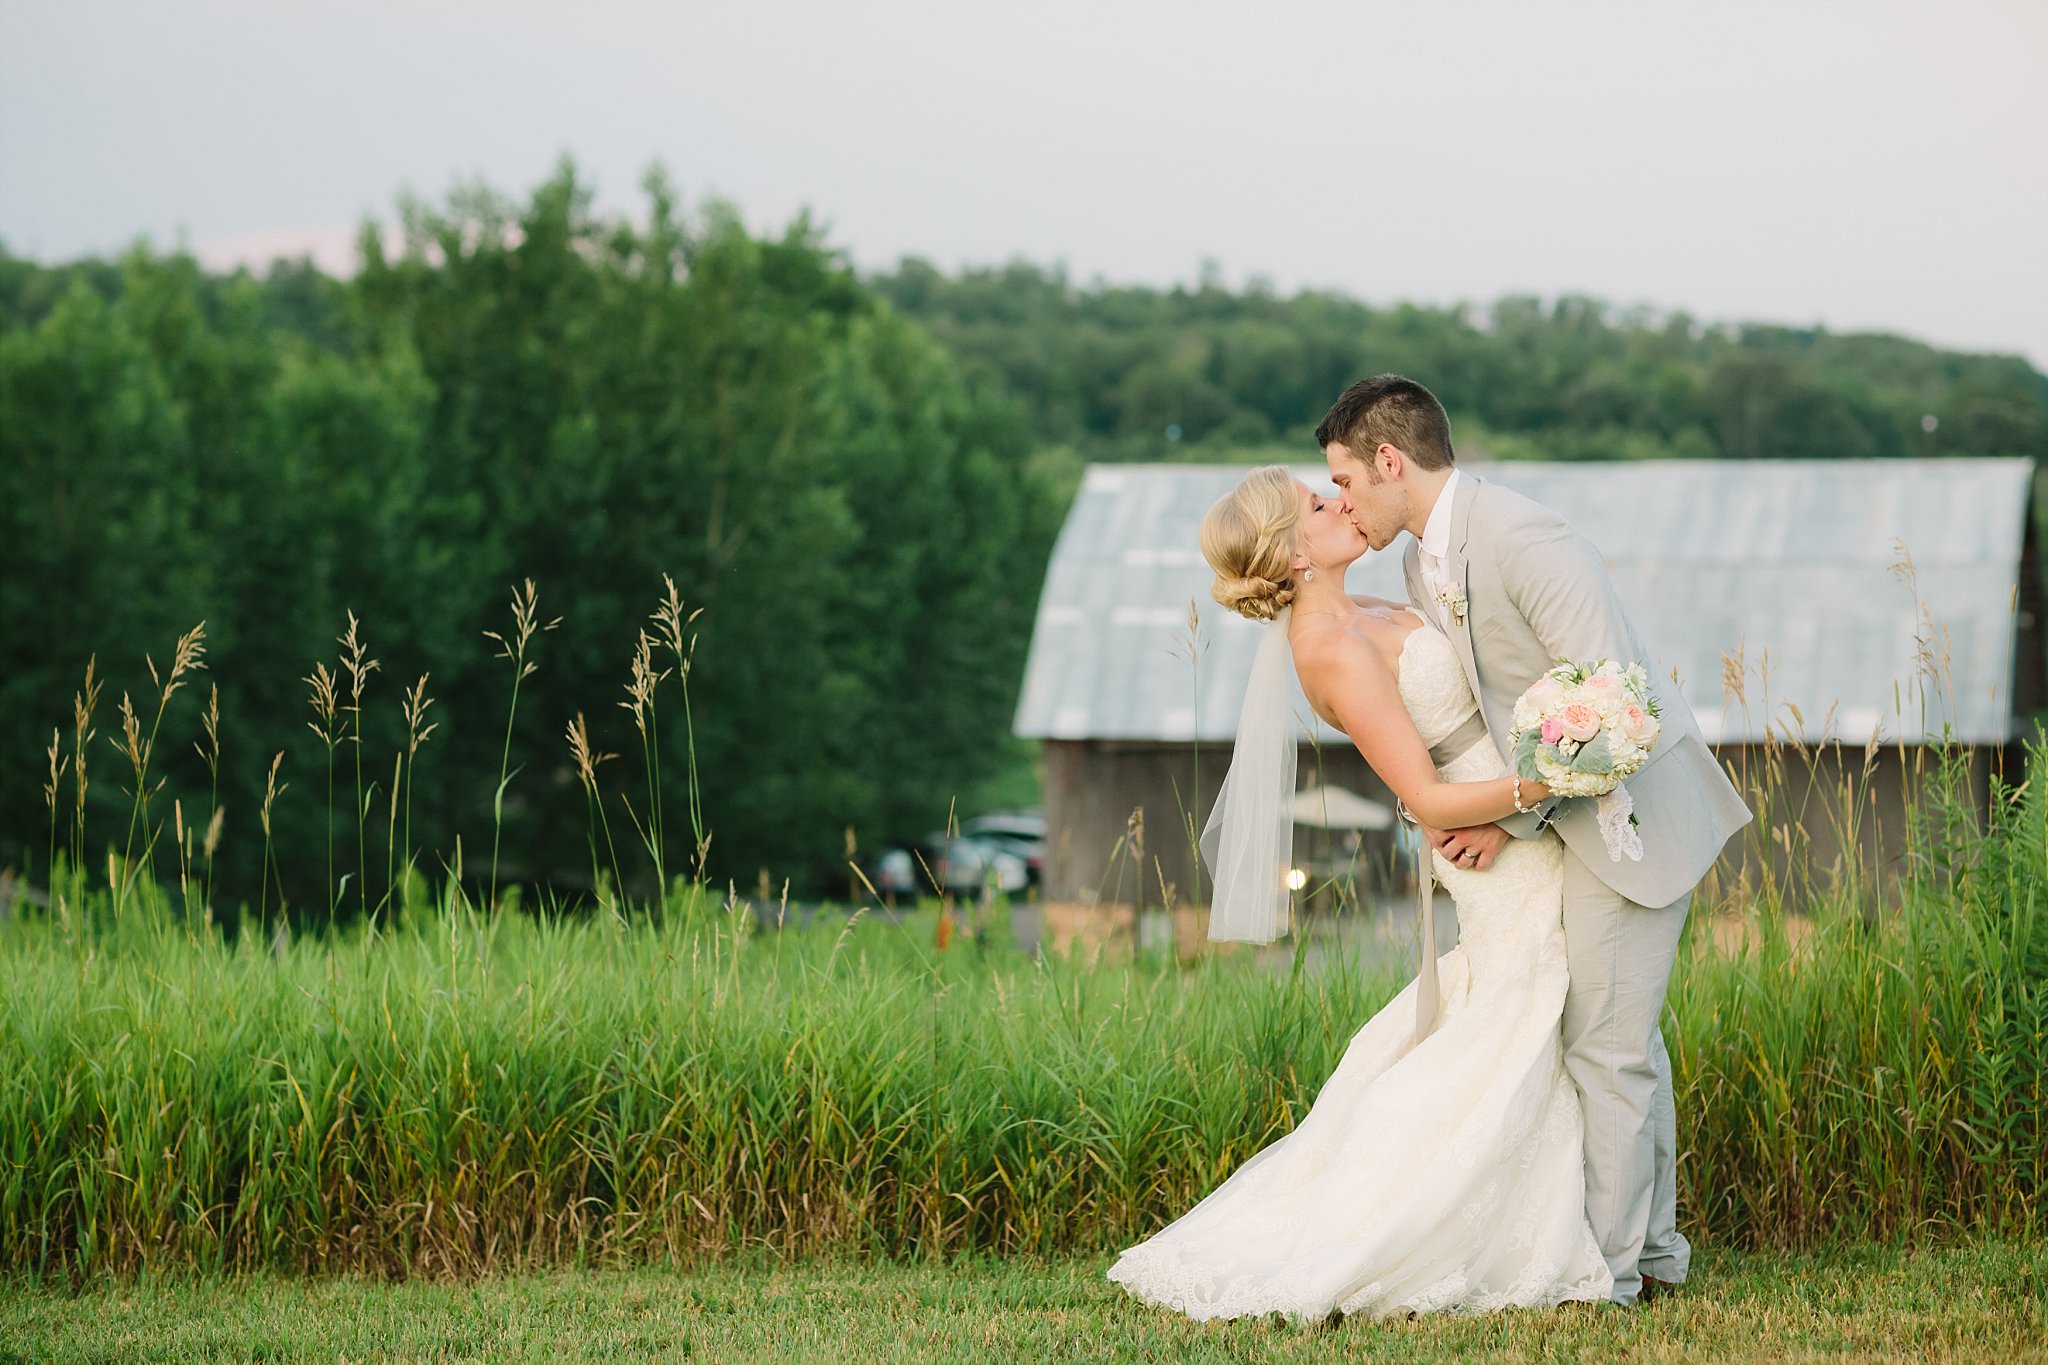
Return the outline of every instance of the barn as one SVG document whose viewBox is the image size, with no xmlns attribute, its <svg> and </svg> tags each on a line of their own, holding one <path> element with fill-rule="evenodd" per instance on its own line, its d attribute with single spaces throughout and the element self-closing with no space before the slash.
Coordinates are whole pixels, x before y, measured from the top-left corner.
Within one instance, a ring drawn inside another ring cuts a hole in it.
<svg viewBox="0 0 2048 1365">
<path fill-rule="evenodd" d="M 1951 736 L 1989 771 L 2048 703 L 2038 551 L 2029 509 L 2035 470 L 2025 458 L 1929 461 L 1482 463 L 1466 469 L 1556 508 L 1597 543 L 1659 667 L 1674 672 L 1705 733 L 1742 785 L 1755 785 L 1775 741 L 1802 755 L 1804 800 L 1774 800 L 1763 833 L 1815 868 L 1844 857 L 1853 841 L 1882 848 L 1897 837 L 1907 776 L 1934 737 Z M 1203 512 L 1249 468 L 1232 465 L 1098 465 L 1089 469 L 1055 546 L 1039 604 L 1014 729 L 1043 743 L 1048 834 L 1043 893 L 1050 906 L 1138 908 L 1201 902 L 1205 882 L 1188 833 L 1205 819 L 1224 775 L 1260 626 L 1213 603 L 1196 533 Z M 1374 802 L 1388 796 L 1343 736 L 1314 721 L 1301 734 L 1300 782 Z M 1401 599 L 1399 546 L 1353 566 L 1351 591 Z M 1819 816 L 1823 795 L 1854 769 L 1869 810 L 1847 821 Z M 1327 489 L 1326 469 L 1305 464 L 1297 475 Z"/>
</svg>

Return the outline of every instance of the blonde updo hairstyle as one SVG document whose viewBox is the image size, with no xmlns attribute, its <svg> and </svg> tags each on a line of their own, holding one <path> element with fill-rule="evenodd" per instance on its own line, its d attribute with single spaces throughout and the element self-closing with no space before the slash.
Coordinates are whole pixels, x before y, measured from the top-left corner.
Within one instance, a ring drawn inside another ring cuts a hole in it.
<svg viewBox="0 0 2048 1365">
<path fill-rule="evenodd" d="M 1201 552 L 1216 575 L 1211 594 L 1222 605 L 1250 619 L 1270 621 L 1294 599 L 1293 565 L 1299 520 L 1298 489 L 1288 467 L 1275 464 L 1252 470 L 1234 489 L 1216 501 L 1203 518 L 1200 530 Z"/>
</svg>

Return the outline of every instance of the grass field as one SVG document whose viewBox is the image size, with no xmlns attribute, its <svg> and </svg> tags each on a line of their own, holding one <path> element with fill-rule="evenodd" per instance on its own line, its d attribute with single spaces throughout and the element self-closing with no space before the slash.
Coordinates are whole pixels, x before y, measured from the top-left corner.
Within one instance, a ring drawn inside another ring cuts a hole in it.
<svg viewBox="0 0 2048 1365">
<path fill-rule="evenodd" d="M 0 1288 L 0 1361 L 413 1360 L 703 1360 L 723 1362 L 1282 1361 L 1627 1360 L 1631 1361 L 1877 1359 L 2017 1361 L 2048 1359 L 2044 1250 L 2010 1242 L 1914 1253 L 1869 1249 L 1805 1257 L 1701 1251 L 1691 1285 L 1658 1303 L 1634 1310 L 1575 1306 L 1478 1318 L 1348 1322 L 1309 1330 L 1274 1319 L 1200 1325 L 1133 1301 L 1103 1279 L 1105 1259 L 722 1266 L 683 1273 L 658 1267 L 450 1282 L 262 1277 L 102 1281 L 78 1293 L 18 1282 Z"/>
<path fill-rule="evenodd" d="M 0 926 L 0 1269 L 64 1281 L 107 1271 L 498 1276 L 559 1266 L 618 1267 L 770 1252 L 786 1257 L 1087 1256 L 1113 1249 L 1175 1215 L 1299 1119 L 1355 1029 L 1403 984 L 1400 969 L 1248 959 L 1082 961 L 1020 953 L 996 916 L 945 935 L 930 911 L 895 924 L 858 916 L 763 932 L 746 911 L 686 898 L 650 916 L 536 916 L 429 899 L 376 931 L 229 937 L 169 910 L 112 911 L 102 893 L 65 914 Z M 1679 1176 L 1687 1229 L 1701 1241 L 1763 1251 L 2040 1237 L 2048 1059 L 2048 780 L 2021 793 L 1923 834 L 1894 911 L 1822 902 L 1794 936 L 1766 902 L 1734 947 L 1689 932 L 1666 1017 L 1685 1141 Z"/>
<path fill-rule="evenodd" d="M 71 943 L 40 925 L 0 932 L 0 1268 L 62 1278 L 105 1270 L 499 1275 L 549 1266 L 690 1260 L 767 1249 L 786 1255 L 1098 1254 L 1173 1214 L 1298 1120 L 1352 1032 L 1401 982 L 1332 965 L 1296 976 L 1237 963 L 1080 965 L 961 940 L 934 952 L 927 920 L 754 935 L 725 923 L 614 928 L 461 914 L 370 941 L 214 944 L 171 929 Z M 1680 1169 L 1688 1226 L 1706 1241 L 1791 1250 L 1864 1240 L 2034 1236 L 2039 1232 L 2042 998 L 2030 965 L 2043 939 L 2041 913 L 1992 876 L 1995 910 L 1824 923 L 1797 951 L 1776 934 L 1731 957 L 1697 934 L 1673 991 L 1673 1044 L 1688 1145 Z"/>
<path fill-rule="evenodd" d="M 1294 944 L 1183 964 L 1163 950 L 1100 958 L 1021 951 L 996 907 L 925 908 L 896 921 L 851 908 L 780 928 L 680 877 L 658 902 L 525 906 L 401 872 L 376 916 L 326 923 L 256 911 L 217 921 L 179 839 L 175 886 L 110 850 L 105 881 L 57 855 L 59 755 L 52 746 L 49 906 L 0 924 L 0 1276 L 12 1276 L 8 1330 L 39 1333 L 19 1355 L 57 1352 L 59 1330 L 114 1359 L 155 1331 L 229 1357 L 375 1354 L 391 1331 L 402 1355 L 541 1354 L 554 1330 L 575 1350 L 618 1355 L 626 1335 L 723 1359 L 818 1350 L 885 1359 L 920 1341 L 929 1354 L 1055 1355 L 1122 1341 L 1135 1352 L 1302 1350 L 1298 1335 L 1200 1334 L 1125 1305 L 1100 1282 L 1101 1257 L 1176 1216 L 1301 1118 L 1356 1029 L 1402 987 L 1406 965 L 1311 957 Z M 1808 756 L 1797 742 L 1768 749 L 1751 791 L 1769 861 L 1742 856 L 1697 899 L 1664 1014 L 1683 1138 L 1677 1175 L 1684 1228 L 1721 1252 L 1721 1288 L 1660 1309 L 1718 1354 L 1762 1351 L 1759 1324 L 1780 1320 L 1814 1351 L 1863 1345 L 1910 1354 L 2007 1339 L 2039 1325 L 2038 1250 L 2048 1225 L 2048 740 L 2035 738 L 2019 785 L 1985 784 L 1957 745 L 1921 752 L 1901 846 L 1885 860 L 1822 862 L 1802 840 L 1832 823 L 1851 849 L 1877 791 L 1853 773 L 1822 801 L 1779 767 Z M 1457 1351 L 1474 1342 L 1521 1354 L 1629 1349 L 1637 1319 L 1543 1317 L 1358 1332 L 1348 1353 Z M 1986 1247 L 1920 1261 L 1743 1259 L 1873 1244 L 1903 1248 Z M 148 792 L 146 750 L 130 725 L 136 790 Z"/>
</svg>

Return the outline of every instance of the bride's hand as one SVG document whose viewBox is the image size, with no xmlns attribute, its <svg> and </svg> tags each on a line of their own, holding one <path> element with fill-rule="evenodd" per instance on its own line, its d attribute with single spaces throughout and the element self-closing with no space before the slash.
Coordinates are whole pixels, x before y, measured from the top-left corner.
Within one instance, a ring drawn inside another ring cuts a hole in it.
<svg viewBox="0 0 2048 1365">
<path fill-rule="evenodd" d="M 1424 828 L 1425 835 L 1445 858 L 1458 866 L 1477 871 L 1486 870 L 1511 837 L 1499 825 L 1485 825 L 1445 831 Z"/>
</svg>

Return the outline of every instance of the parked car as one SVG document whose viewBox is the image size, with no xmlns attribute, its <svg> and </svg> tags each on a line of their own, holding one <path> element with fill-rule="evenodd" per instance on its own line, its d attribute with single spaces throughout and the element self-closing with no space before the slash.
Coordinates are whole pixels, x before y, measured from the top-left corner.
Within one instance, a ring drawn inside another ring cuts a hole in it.
<svg viewBox="0 0 2048 1365">
<path fill-rule="evenodd" d="M 937 832 L 913 848 L 888 848 L 866 870 L 875 891 L 888 900 L 945 892 L 960 896 L 977 896 L 990 889 L 1003 894 L 1020 894 L 1031 884 L 1032 872 L 1026 862 L 993 837 L 957 836 L 950 839 Z"/>
<path fill-rule="evenodd" d="M 966 821 L 961 827 L 961 832 L 970 835 L 997 834 L 1014 838 L 1034 839 L 1043 842 L 1047 836 L 1048 826 L 1045 815 L 1035 811 L 988 813 Z"/>
<path fill-rule="evenodd" d="M 980 816 L 966 822 L 961 827 L 963 835 L 987 842 L 1023 861 L 1030 886 L 1041 885 L 1048 823 L 1039 812 L 1000 812 Z"/>
<path fill-rule="evenodd" d="M 868 877 L 875 891 L 889 900 L 900 896 L 915 897 L 924 891 L 926 884 L 912 852 L 902 848 L 893 848 L 882 853 L 868 870 Z"/>
<path fill-rule="evenodd" d="M 957 895 L 974 895 L 990 889 L 1003 894 L 1022 893 L 1030 883 L 1030 873 L 1025 860 L 1004 848 L 997 839 L 962 834 L 949 840 L 942 834 L 933 836 L 930 842 L 935 851 L 930 863 L 932 872 L 942 889 Z"/>
</svg>

